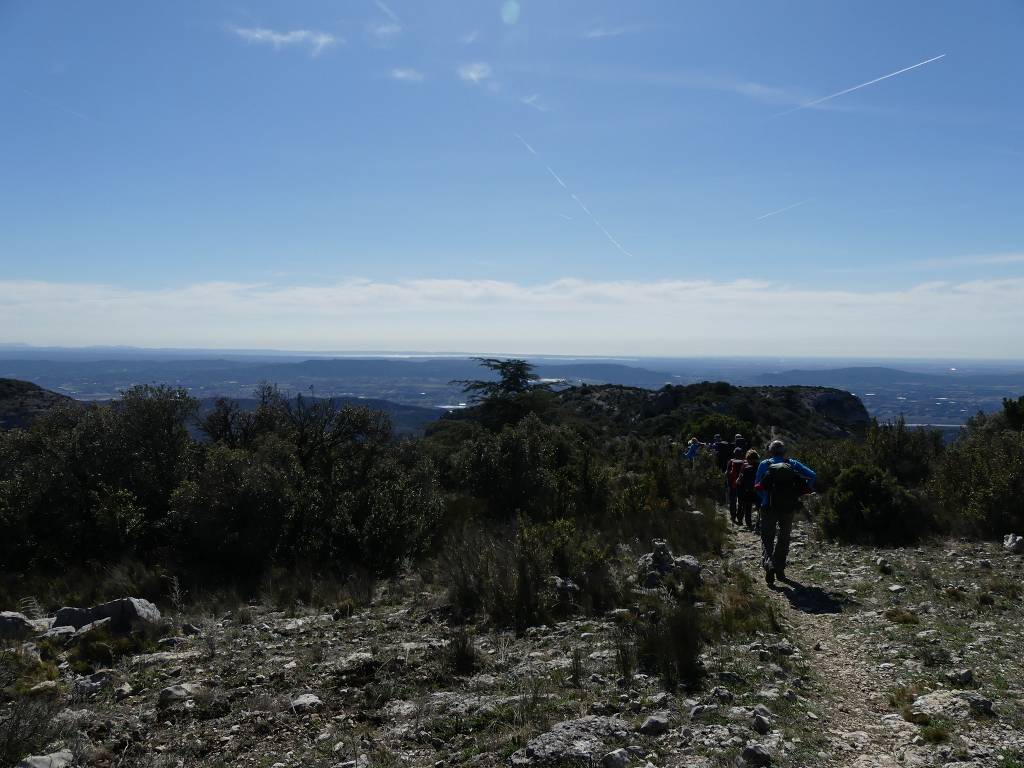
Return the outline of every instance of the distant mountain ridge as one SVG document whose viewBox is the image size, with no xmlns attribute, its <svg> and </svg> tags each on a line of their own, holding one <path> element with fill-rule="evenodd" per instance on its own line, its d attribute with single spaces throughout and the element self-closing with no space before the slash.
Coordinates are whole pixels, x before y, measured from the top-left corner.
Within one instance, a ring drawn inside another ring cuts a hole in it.
<svg viewBox="0 0 1024 768">
<path fill-rule="evenodd" d="M 951 371 L 947 375 L 908 371 L 878 366 L 860 366 L 831 369 L 794 369 L 776 373 L 766 373 L 756 378 L 761 383 L 775 385 L 797 385 L 841 387 L 847 389 L 858 387 L 871 387 L 880 385 L 895 386 L 931 385 L 947 387 L 951 385 L 998 386 L 1024 386 L 1024 371 L 999 373 L 963 373 Z"/>
</svg>

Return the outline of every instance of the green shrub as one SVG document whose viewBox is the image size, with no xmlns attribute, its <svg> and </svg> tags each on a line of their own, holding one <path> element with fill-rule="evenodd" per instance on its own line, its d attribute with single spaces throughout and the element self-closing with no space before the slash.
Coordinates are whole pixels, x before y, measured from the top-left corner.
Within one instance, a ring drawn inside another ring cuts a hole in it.
<svg viewBox="0 0 1024 768">
<path fill-rule="evenodd" d="M 717 413 L 712 413 L 701 416 L 686 423 L 682 430 L 682 439 L 687 440 L 691 437 L 696 437 L 702 442 L 710 442 L 716 434 L 729 441 L 737 434 L 743 434 L 750 445 L 756 444 L 758 433 L 753 423 L 729 415 Z"/>
<path fill-rule="evenodd" d="M 659 674 L 665 687 L 671 690 L 679 683 L 690 689 L 696 687 L 704 673 L 699 659 L 703 646 L 703 638 L 699 614 L 690 604 L 679 603 L 655 614 L 640 626 L 638 633 L 637 654 L 640 668 L 647 672 Z"/>
<path fill-rule="evenodd" d="M 1002 418 L 974 420 L 965 434 L 947 449 L 931 487 L 941 505 L 946 526 L 956 533 L 997 537 L 1024 529 L 1024 433 L 1001 428 Z"/>
<path fill-rule="evenodd" d="M 935 526 L 933 518 L 926 511 L 919 498 L 899 485 L 891 474 L 873 465 L 854 465 L 843 470 L 827 495 L 821 522 L 824 532 L 830 537 L 849 542 L 870 544 L 881 546 L 905 545 L 933 532 Z"/>
</svg>

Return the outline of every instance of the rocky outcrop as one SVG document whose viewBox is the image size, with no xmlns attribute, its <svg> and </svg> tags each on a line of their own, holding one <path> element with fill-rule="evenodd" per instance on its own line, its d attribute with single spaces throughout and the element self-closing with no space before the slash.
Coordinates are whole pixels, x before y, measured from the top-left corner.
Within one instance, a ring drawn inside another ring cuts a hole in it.
<svg viewBox="0 0 1024 768">
<path fill-rule="evenodd" d="M 134 631 L 147 628 L 157 628 L 161 622 L 160 610 L 152 603 L 142 598 L 126 597 L 88 608 L 65 607 L 60 609 L 55 616 L 54 627 L 70 626 L 78 630 L 85 626 L 109 618 L 111 629 L 120 632 Z"/>
<path fill-rule="evenodd" d="M 637 560 L 637 573 L 638 583 L 645 588 L 658 588 L 667 577 L 674 577 L 686 587 L 692 588 L 701 584 L 700 562 L 692 556 L 674 556 L 666 541 L 657 539 L 652 542 L 652 551 L 644 554 Z"/>
<path fill-rule="evenodd" d="M 511 766 L 548 766 L 578 763 L 585 765 L 600 761 L 608 751 L 608 746 L 611 742 L 624 740 L 632 731 L 628 723 L 618 717 L 590 716 L 559 723 L 549 731 L 533 739 L 525 747 L 511 755 Z"/>
</svg>

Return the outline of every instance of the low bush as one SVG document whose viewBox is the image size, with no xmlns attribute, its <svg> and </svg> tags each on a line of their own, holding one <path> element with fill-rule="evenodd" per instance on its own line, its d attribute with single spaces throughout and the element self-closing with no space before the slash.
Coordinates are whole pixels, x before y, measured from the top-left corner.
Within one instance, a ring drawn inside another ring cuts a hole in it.
<svg viewBox="0 0 1024 768">
<path fill-rule="evenodd" d="M 876 466 L 860 464 L 844 469 L 827 495 L 821 519 L 822 528 L 827 536 L 847 542 L 869 544 L 879 546 L 896 546 L 911 543 L 935 531 L 935 523 L 918 496 L 901 487 L 892 475 Z"/>
<path fill-rule="evenodd" d="M 999 537 L 1007 533 L 1024 530 L 1024 433 L 1005 428 L 1004 418 L 992 417 L 972 420 L 971 428 L 948 448 L 930 486 L 942 506 L 945 526 L 959 534 Z"/>
<path fill-rule="evenodd" d="M 646 672 L 660 675 L 665 688 L 671 690 L 680 684 L 690 690 L 697 686 L 703 674 L 700 658 L 704 640 L 699 614 L 695 608 L 685 602 L 665 607 L 664 612 L 656 613 L 640 626 L 638 631 L 637 652 L 639 667 Z"/>
</svg>

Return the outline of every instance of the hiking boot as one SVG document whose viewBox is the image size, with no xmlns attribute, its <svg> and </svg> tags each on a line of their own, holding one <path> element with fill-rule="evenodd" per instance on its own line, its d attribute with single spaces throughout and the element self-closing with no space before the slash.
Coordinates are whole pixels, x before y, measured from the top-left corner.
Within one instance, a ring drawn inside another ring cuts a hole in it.
<svg viewBox="0 0 1024 768">
<path fill-rule="evenodd" d="M 765 580 L 768 586 L 774 586 L 775 582 L 775 573 L 774 569 L 770 566 L 765 566 Z"/>
</svg>

